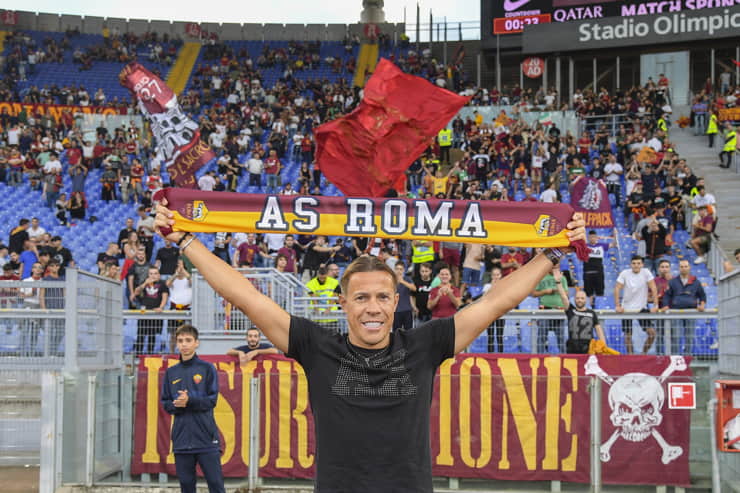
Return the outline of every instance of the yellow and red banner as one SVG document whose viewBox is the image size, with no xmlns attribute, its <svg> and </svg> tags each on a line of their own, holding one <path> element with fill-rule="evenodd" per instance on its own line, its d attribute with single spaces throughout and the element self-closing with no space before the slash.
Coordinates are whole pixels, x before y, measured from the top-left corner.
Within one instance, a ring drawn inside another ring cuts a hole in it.
<svg viewBox="0 0 740 493">
<path fill-rule="evenodd" d="M 721 121 L 729 121 L 740 122 L 740 107 L 734 107 L 732 108 L 726 108 L 718 110 L 718 119 Z"/>
<path fill-rule="evenodd" d="M 330 236 L 392 237 L 406 239 L 479 243 L 525 247 L 567 247 L 571 244 L 567 236 L 566 226 L 573 214 L 571 205 L 527 202 L 465 201 L 460 200 L 310 196 L 267 195 L 201 191 L 167 188 L 157 193 L 155 200 L 167 199 L 168 206 L 174 213 L 175 225 L 172 229 L 193 232 L 243 232 L 305 234 L 318 234 Z M 579 242 L 573 245 L 579 254 L 587 253 L 585 243 Z"/>
<path fill-rule="evenodd" d="M 126 114 L 116 107 L 86 106 L 31 103 L 11 102 L 0 102 L 0 114 L 7 114 L 13 116 L 17 116 L 24 110 L 28 116 L 45 115 L 50 115 L 58 123 L 62 117 L 62 114 L 66 111 L 73 115 L 78 114 L 121 115 Z"/>
<path fill-rule="evenodd" d="M 591 397 L 593 381 L 602 386 L 602 479 L 607 484 L 662 484 L 684 486 L 689 484 L 688 462 L 690 410 L 669 408 L 666 389 L 668 382 L 690 381 L 691 370 L 676 357 L 630 356 L 462 354 L 443 363 L 436 378 L 431 413 L 432 466 L 434 476 L 519 480 L 556 480 L 585 483 L 590 479 Z M 300 364 L 281 356 L 262 357 L 241 366 L 236 358 L 225 356 L 200 356 L 217 366 L 220 392 L 214 415 L 222 437 L 222 467 L 226 477 L 246 477 L 249 460 L 250 398 L 249 385 L 252 377 L 261 379 L 259 468 L 261 477 L 313 478 L 315 465 L 313 420 L 309 404 L 307 380 Z M 144 356 L 140 360 L 136 399 L 132 474 L 167 472 L 176 474 L 170 439 L 172 418 L 160 405 L 161 382 L 166 368 L 180 362 L 176 357 Z"/>
</svg>

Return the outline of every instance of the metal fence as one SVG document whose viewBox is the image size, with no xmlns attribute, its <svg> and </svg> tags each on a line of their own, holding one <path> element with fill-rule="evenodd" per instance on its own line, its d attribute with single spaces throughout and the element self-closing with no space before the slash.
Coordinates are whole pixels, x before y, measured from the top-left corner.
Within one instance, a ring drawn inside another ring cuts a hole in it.
<svg viewBox="0 0 740 493">
<path fill-rule="evenodd" d="M 0 326 L 0 368 L 37 370 L 45 368 L 64 368 L 69 371 L 78 368 L 121 368 L 123 349 L 122 345 L 121 286 L 109 279 L 74 269 L 67 269 L 65 280 L 56 281 L 0 281 L 0 304 L 2 308 Z"/>
<path fill-rule="evenodd" d="M 136 379 L 111 371 L 70 374 L 49 373 L 44 381 L 44 393 L 56 397 L 44 408 L 44 430 L 53 431 L 46 440 L 48 454 L 42 458 L 41 493 L 52 492 L 54 487 L 64 484 L 94 485 L 135 484 L 155 486 L 174 485 L 178 479 L 163 473 L 156 476 L 148 474 L 130 475 L 130 466 L 133 420 L 131 413 Z M 521 388 L 531 389 L 536 384 L 556 388 L 588 388 L 588 400 L 577 409 L 570 406 L 558 408 L 563 420 L 589 420 L 590 425 L 579 424 L 578 429 L 590 428 L 590 445 L 585 464 L 579 460 L 579 468 L 590 470 L 590 492 L 602 491 L 604 469 L 610 450 L 623 452 L 627 448 L 641 446 L 609 424 L 614 410 L 605 398 L 617 375 L 577 377 L 560 377 L 560 384 L 551 382 L 554 377 L 536 381 L 522 374 Z M 291 483 L 289 472 L 284 480 L 266 477 L 259 464 L 268 456 L 270 434 L 265 432 L 265 407 L 269 401 L 259 395 L 271 391 L 265 380 L 284 382 L 280 373 L 260 374 L 244 382 L 250 405 L 242 411 L 240 422 L 249 419 L 249 434 L 225 433 L 226 440 L 239 440 L 248 473 L 240 478 L 227 479 L 227 486 L 248 486 L 249 490 L 274 486 L 299 489 L 303 483 Z M 693 485 L 707 488 L 711 481 L 712 455 L 710 453 L 713 415 L 700 405 L 690 412 L 690 446 L 679 453 L 686 456 L 690 465 Z M 446 375 L 448 385 L 458 388 L 462 385 L 476 396 L 476 389 L 490 388 L 489 397 L 506 395 L 508 386 L 502 376 L 469 374 L 462 383 L 458 375 Z M 501 479 L 486 482 L 453 478 L 435 478 L 435 486 L 444 488 L 505 489 L 506 481 Z M 696 383 L 698 404 L 707 402 L 712 391 L 712 378 L 701 369 L 694 368 L 694 377 L 681 377 L 682 382 L 690 381 Z M 445 438 L 453 449 L 477 439 L 456 426 L 451 426 Z M 527 491 L 558 491 L 560 481 L 532 481 Z M 676 446 L 653 434 L 643 440 L 656 443 L 666 452 L 676 455 Z M 467 408 L 458 392 L 453 392 L 445 407 L 460 412 Z M 653 468 L 657 458 L 634 454 L 637 459 L 632 468 Z M 111 389 L 118 388 L 119 399 L 111 399 L 112 392 L 102 391 L 100 383 L 102 378 Z M 505 401 L 495 397 L 480 408 L 491 410 Z M 279 392 L 289 395 L 307 391 L 304 387 Z M 484 443 L 477 443 L 469 449 L 479 451 L 482 458 Z M 545 404 L 541 403 L 532 410 L 539 415 L 545 410 Z M 577 484 L 570 484 L 565 488 L 572 491 L 582 491 Z M 667 405 L 661 400 L 656 411 L 660 414 Z M 489 468 L 496 468 L 496 461 L 489 456 Z M 660 383 L 667 385 L 673 377 L 661 378 Z M 672 485 L 673 478 L 664 476 L 665 484 Z M 499 447 L 489 441 L 495 456 Z M 298 380 L 291 379 L 291 386 L 301 385 Z M 483 419 L 474 412 L 470 420 Z M 225 445 L 234 453 L 234 443 Z M 107 410 L 106 419 L 99 419 Z M 74 454 L 64 453 L 74 449 Z M 116 406 L 124 411 L 113 410 Z"/>
<path fill-rule="evenodd" d="M 602 128 L 606 129 L 610 137 L 614 137 L 618 134 L 621 127 L 624 126 L 629 134 L 652 118 L 646 115 L 612 114 L 614 115 L 583 116 L 578 119 L 578 135 L 580 135 L 585 131 L 592 134 Z"/>
<path fill-rule="evenodd" d="M 241 333 L 254 326 L 248 318 L 237 308 L 226 302 L 205 280 L 201 274 L 194 273 L 192 277 L 193 297 L 192 320 L 202 333 L 226 334 L 231 332 Z M 269 297 L 280 306 L 289 311 L 294 304 L 294 297 L 306 295 L 306 288 L 294 275 L 279 272 L 273 268 L 256 268 L 252 269 L 240 269 L 241 273 L 261 292 Z"/>
</svg>

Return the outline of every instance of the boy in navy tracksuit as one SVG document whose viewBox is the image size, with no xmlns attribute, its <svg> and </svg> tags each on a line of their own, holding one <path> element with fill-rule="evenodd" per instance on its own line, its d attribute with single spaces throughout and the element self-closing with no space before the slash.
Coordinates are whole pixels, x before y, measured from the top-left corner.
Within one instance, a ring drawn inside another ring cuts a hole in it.
<svg viewBox="0 0 740 493">
<path fill-rule="evenodd" d="M 179 327 L 176 332 L 177 347 L 180 353 L 180 363 L 168 368 L 162 385 L 161 400 L 164 410 L 175 416 L 171 434 L 177 475 L 183 493 L 196 493 L 196 464 L 199 464 L 207 482 L 210 493 L 225 493 L 222 471 L 220 461 L 220 447 L 219 432 L 215 422 L 213 411 L 218 397 L 218 377 L 214 365 L 198 358 L 195 352 L 199 344 L 197 328 L 187 324 Z"/>
</svg>

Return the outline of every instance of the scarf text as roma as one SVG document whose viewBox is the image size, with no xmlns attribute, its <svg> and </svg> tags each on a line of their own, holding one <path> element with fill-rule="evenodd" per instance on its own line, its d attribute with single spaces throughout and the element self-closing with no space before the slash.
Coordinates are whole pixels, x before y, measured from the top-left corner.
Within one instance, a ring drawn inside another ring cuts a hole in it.
<svg viewBox="0 0 740 493">
<path fill-rule="evenodd" d="M 198 191 L 174 188 L 167 188 L 158 193 L 154 200 L 166 199 L 175 217 L 174 230 L 209 233 L 228 232 L 279 233 L 395 238 L 415 240 L 445 241 L 526 247 L 574 247 L 580 259 L 588 253 L 585 243 L 571 244 L 566 235 L 566 226 L 574 213 L 570 205 L 532 202 L 472 201 L 429 199 L 338 197 L 292 195 L 265 195 Z"/>
</svg>

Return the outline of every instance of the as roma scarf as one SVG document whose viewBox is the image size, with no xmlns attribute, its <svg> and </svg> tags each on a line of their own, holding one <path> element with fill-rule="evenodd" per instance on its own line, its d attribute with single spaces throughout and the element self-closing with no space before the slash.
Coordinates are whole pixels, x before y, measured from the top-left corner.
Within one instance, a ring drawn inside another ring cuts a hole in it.
<svg viewBox="0 0 740 493">
<path fill-rule="evenodd" d="M 571 244 L 567 237 L 566 226 L 573 214 L 571 205 L 530 202 L 474 201 L 442 200 L 437 199 L 423 200 L 396 198 L 380 198 L 267 195 L 199 191 L 173 188 L 160 190 L 154 200 L 167 199 L 169 209 L 174 212 L 175 230 L 210 233 L 219 232 L 237 232 L 311 234 L 334 236 L 384 237 L 417 240 L 445 241 L 527 247 L 574 247 L 579 258 L 587 257 L 587 247 L 583 241 Z"/>
</svg>

